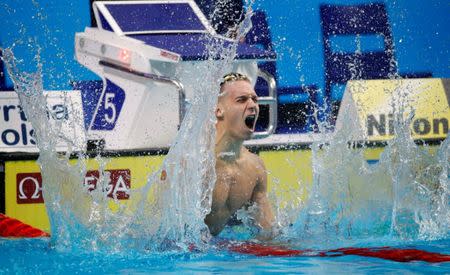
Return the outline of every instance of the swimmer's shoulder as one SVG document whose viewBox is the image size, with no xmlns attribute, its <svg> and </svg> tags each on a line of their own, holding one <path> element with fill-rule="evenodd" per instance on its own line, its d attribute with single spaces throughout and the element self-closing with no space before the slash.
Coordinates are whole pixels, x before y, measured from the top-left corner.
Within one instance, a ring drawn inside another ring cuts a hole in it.
<svg viewBox="0 0 450 275">
<path fill-rule="evenodd" d="M 246 158 L 256 170 L 260 170 L 261 172 L 265 172 L 266 169 L 263 161 L 260 157 L 260 156 L 256 154 L 249 151 L 248 149 L 244 148 L 244 153 L 246 156 Z"/>
</svg>

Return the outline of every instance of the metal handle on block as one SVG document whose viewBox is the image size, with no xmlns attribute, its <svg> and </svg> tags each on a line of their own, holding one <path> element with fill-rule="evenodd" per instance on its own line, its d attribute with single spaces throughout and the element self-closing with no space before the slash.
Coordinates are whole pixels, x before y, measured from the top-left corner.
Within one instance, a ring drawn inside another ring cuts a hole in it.
<svg viewBox="0 0 450 275">
<path fill-rule="evenodd" d="M 127 73 L 146 78 L 154 81 L 173 85 L 177 88 L 179 95 L 179 119 L 180 125 L 185 113 L 185 102 L 186 96 L 184 87 L 180 81 L 174 78 L 167 77 L 154 74 L 146 73 L 139 71 L 120 65 L 106 61 L 100 59 L 99 63 L 100 65 L 118 70 Z"/>
<path fill-rule="evenodd" d="M 258 69 L 258 77 L 260 77 L 268 83 L 269 95 L 265 97 L 258 97 L 258 105 L 269 105 L 269 123 L 268 127 L 265 131 L 261 132 L 257 132 L 253 134 L 253 138 L 264 138 L 269 136 L 274 133 L 277 126 L 278 113 L 277 112 L 277 92 L 275 78 L 271 74 L 264 70 Z"/>
</svg>

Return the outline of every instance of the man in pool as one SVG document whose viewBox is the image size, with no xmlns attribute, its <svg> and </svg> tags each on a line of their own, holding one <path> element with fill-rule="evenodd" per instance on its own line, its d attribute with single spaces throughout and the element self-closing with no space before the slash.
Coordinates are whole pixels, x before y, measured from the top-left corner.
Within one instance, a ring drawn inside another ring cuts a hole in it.
<svg viewBox="0 0 450 275">
<path fill-rule="evenodd" d="M 270 203 L 267 197 L 267 173 L 263 161 L 255 154 L 251 153 L 243 146 L 243 142 L 251 137 L 254 131 L 259 112 L 259 107 L 257 101 L 257 96 L 248 77 L 237 73 L 226 74 L 220 85 L 219 99 L 215 113 L 217 119 L 216 130 L 216 143 L 215 147 L 216 159 L 216 171 L 217 179 L 213 193 L 211 211 L 204 220 L 213 236 L 218 235 L 223 229 L 232 216 L 241 208 L 255 205 L 256 210 L 253 216 L 256 225 L 260 230 L 259 237 L 266 239 L 272 237 L 272 229 L 274 222 L 274 217 Z"/>
</svg>

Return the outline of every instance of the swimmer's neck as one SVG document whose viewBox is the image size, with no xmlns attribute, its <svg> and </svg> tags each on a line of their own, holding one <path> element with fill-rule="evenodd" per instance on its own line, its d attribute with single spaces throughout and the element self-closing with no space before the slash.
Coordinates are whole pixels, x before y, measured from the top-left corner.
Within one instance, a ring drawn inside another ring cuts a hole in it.
<svg viewBox="0 0 450 275">
<path fill-rule="evenodd" d="M 243 144 L 244 140 L 238 140 L 230 138 L 225 135 L 217 136 L 215 148 L 216 158 L 221 160 L 230 162 L 238 160 L 240 157 Z"/>
</svg>

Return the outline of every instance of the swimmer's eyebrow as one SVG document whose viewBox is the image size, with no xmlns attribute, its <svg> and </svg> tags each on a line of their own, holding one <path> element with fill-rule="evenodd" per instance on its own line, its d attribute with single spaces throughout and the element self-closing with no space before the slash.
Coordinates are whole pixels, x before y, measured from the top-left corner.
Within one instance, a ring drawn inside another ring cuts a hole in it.
<svg viewBox="0 0 450 275">
<path fill-rule="evenodd" d="M 240 95 L 242 96 L 238 96 L 237 95 L 236 100 L 248 100 L 246 99 L 250 98 L 255 102 L 257 102 L 258 98 L 256 95 Z"/>
</svg>

